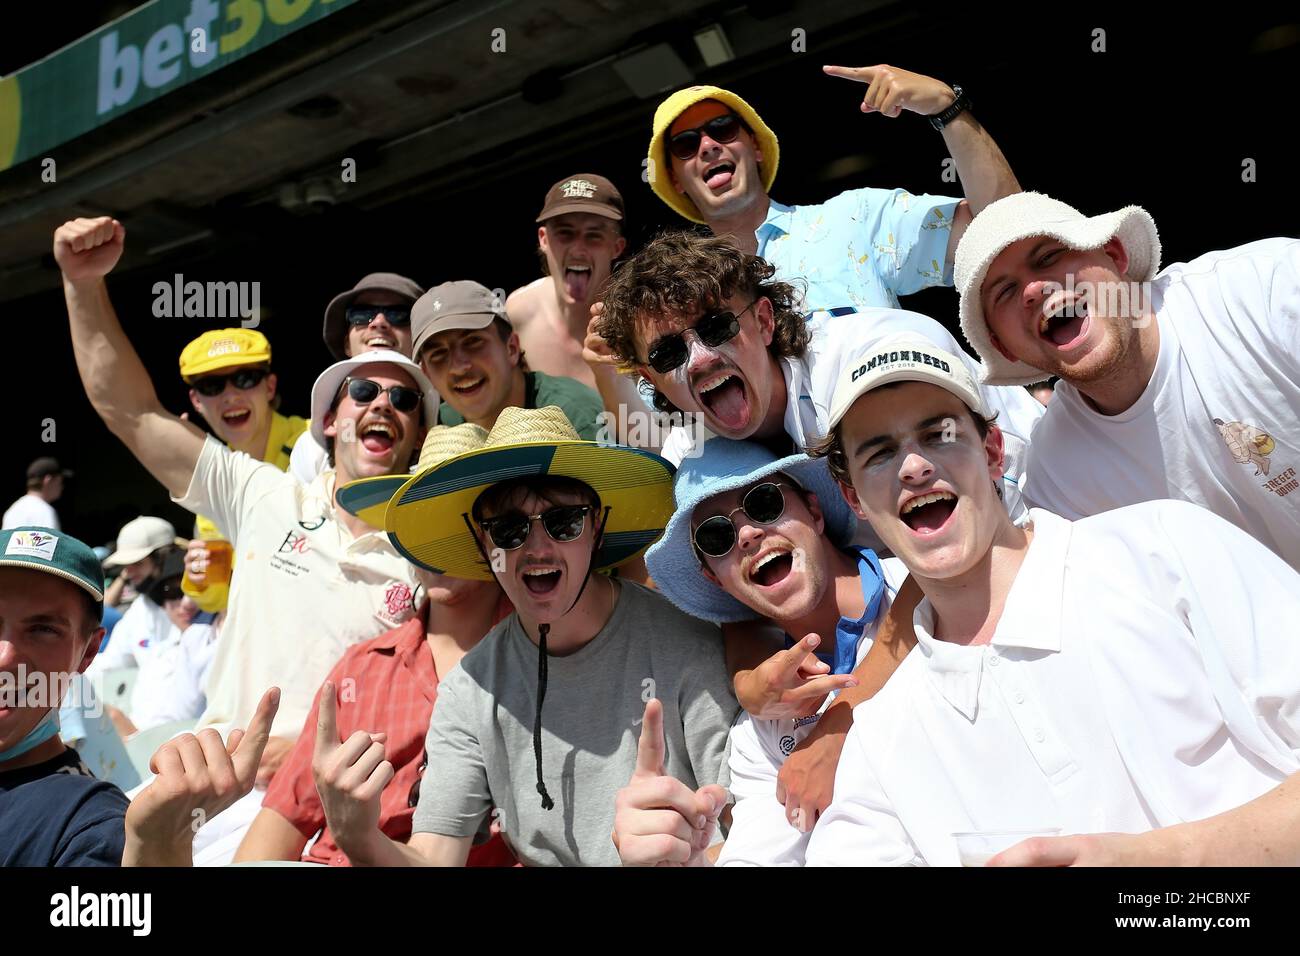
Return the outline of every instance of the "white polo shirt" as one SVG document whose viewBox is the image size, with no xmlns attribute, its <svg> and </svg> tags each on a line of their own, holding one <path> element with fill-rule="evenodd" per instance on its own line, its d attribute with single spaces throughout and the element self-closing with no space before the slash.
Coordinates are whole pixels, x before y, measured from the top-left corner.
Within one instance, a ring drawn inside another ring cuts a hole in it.
<svg viewBox="0 0 1300 956">
<path fill-rule="evenodd" d="M 1258 542 L 1208 511 L 1183 502 L 1157 500 L 1073 522 L 1036 509 L 1031 512 L 1035 534 L 989 645 L 961 646 L 934 640 L 932 605 L 923 599 L 914 617 L 918 643 L 880 693 L 857 707 L 835 781 L 835 799 L 816 827 L 806 854 L 809 865 L 959 865 L 953 832 L 1061 827 L 1062 833 L 1139 832 L 1211 816 L 1251 801 L 1300 769 L 1300 646 L 1293 623 L 1300 619 L 1300 576 Z"/>
<path fill-rule="evenodd" d="M 819 311 L 807 319 L 810 337 L 804 356 L 779 360 L 785 381 L 787 404 L 783 426 L 799 452 L 827 435 L 833 394 L 845 370 L 883 336 L 905 331 L 919 332 L 933 340 L 936 346 L 962 358 L 977 383 L 984 373 L 981 364 L 967 353 L 937 321 L 916 312 L 888 308 L 866 308 L 857 312 L 835 316 Z M 1012 518 L 1023 517 L 1019 486 L 1029 436 L 1045 409 L 1022 387 L 980 385 L 982 395 L 1005 437 L 1007 473 L 1003 480 L 1003 499 Z M 662 455 L 676 465 L 694 451 L 689 429 L 678 427 L 670 433 Z"/>
<path fill-rule="evenodd" d="M 811 831 L 802 833 L 788 822 L 784 805 L 776 799 L 777 777 L 788 755 L 811 733 L 819 718 L 835 699 L 829 696 L 812 716 L 761 721 L 742 711 L 730 733 L 730 789 L 735 801 L 732 812 L 732 824 L 717 865 L 802 866 Z M 879 623 L 888 613 L 893 598 L 908 572 L 898 559 L 891 558 L 880 561 L 886 584 L 877 615 L 864 631 L 857 648 L 856 663 L 860 664 L 872 646 Z"/>
<path fill-rule="evenodd" d="M 237 553 L 226 618 L 208 677 L 207 706 L 198 726 L 216 726 L 223 734 L 235 726 L 246 726 L 264 692 L 273 685 L 282 688 L 281 704 L 271 730 L 273 736 L 297 739 L 319 686 L 347 646 L 376 636 L 408 620 L 414 614 L 415 567 L 398 555 L 383 532 L 370 532 L 355 538 L 335 517 L 333 502 L 334 473 L 328 470 L 307 486 L 269 464 L 230 450 L 210 436 L 206 441 L 187 492 L 175 501 L 192 511 L 210 516 L 228 535 Z"/>
<path fill-rule="evenodd" d="M 1165 269 L 1152 283 L 1152 302 L 1160 334 L 1159 354 L 1150 383 L 1132 407 L 1114 417 L 1099 414 L 1067 383 L 1061 382 L 1035 437 L 1026 467 L 1024 494 L 1028 503 L 1073 519 L 1142 501 L 1171 497 L 1199 504 L 1237 525 L 1300 570 L 1300 239 L 1269 239 L 1206 255 Z"/>
<path fill-rule="evenodd" d="M 181 631 L 170 621 L 164 609 L 142 594 L 131 603 L 114 629 L 107 646 L 95 657 L 85 674 L 99 689 L 104 674 L 116 669 L 134 667 L 139 670 L 126 712 L 138 729 L 146 729 L 166 721 L 157 717 L 158 709 L 170 695 Z"/>
</svg>

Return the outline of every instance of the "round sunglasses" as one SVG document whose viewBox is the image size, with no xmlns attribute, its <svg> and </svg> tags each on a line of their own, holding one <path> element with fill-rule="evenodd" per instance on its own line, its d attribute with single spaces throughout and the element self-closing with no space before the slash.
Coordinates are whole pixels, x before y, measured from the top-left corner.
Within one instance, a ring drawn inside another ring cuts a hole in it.
<svg viewBox="0 0 1300 956">
<path fill-rule="evenodd" d="M 369 379 L 349 377 L 344 380 L 344 385 L 350 398 L 359 405 L 366 405 L 376 400 L 380 392 L 387 392 L 391 406 L 397 411 L 405 413 L 414 411 L 420 404 L 423 392 L 406 386 L 396 385 L 385 387 Z"/>
<path fill-rule="evenodd" d="M 480 520 L 479 524 L 487 533 L 494 546 L 505 551 L 513 551 L 522 547 L 529 535 L 533 521 L 540 520 L 545 531 L 555 542 L 566 543 L 576 540 L 584 531 L 587 513 L 594 509 L 591 505 L 576 506 L 558 506 L 550 508 L 537 515 L 527 515 L 520 511 L 511 511 L 499 516 Z"/>
<path fill-rule="evenodd" d="M 732 517 L 738 512 L 742 512 L 753 522 L 766 525 L 776 521 L 784 514 L 785 500 L 782 488 L 790 486 L 777 482 L 764 482 L 752 488 L 744 495 L 741 505 L 724 515 L 715 515 L 707 519 L 696 528 L 692 536 L 695 546 L 702 554 L 716 558 L 726 557 L 735 546 L 738 536 Z"/>
<path fill-rule="evenodd" d="M 757 302 L 757 297 L 738 314 L 727 311 L 711 313 L 702 317 L 691 327 L 659 338 L 648 351 L 648 363 L 657 373 L 666 374 L 681 366 L 688 358 L 689 350 L 684 337 L 685 332 L 692 329 L 703 344 L 709 347 L 717 347 L 734 338 L 740 331 L 739 317 L 749 311 Z"/>
<path fill-rule="evenodd" d="M 216 375 L 203 377 L 191 383 L 193 388 L 201 394 L 207 397 L 214 397 L 223 393 L 228 382 L 234 385 L 237 389 L 244 390 L 250 389 L 262 382 L 269 373 L 267 369 L 251 368 L 243 368 L 226 375 Z"/>
<path fill-rule="evenodd" d="M 378 315 L 383 314 L 389 324 L 396 327 L 410 325 L 410 306 L 356 306 L 347 308 L 345 315 L 348 325 L 354 328 L 368 326 Z"/>
<path fill-rule="evenodd" d="M 744 125 L 736 115 L 729 113 L 712 118 L 698 127 L 681 131 L 669 138 L 667 145 L 671 154 L 682 160 L 689 160 L 695 156 L 702 141 L 702 135 L 707 133 L 710 138 L 720 144 L 729 144 L 735 141 Z"/>
</svg>

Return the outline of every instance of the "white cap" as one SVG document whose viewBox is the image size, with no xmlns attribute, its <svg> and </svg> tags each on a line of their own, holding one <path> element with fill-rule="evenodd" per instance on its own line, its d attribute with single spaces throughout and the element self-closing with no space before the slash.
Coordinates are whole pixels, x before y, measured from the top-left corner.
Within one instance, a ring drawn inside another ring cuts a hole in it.
<svg viewBox="0 0 1300 956">
<path fill-rule="evenodd" d="M 174 527 L 170 522 L 158 517 L 140 516 L 124 525 L 118 535 L 116 543 L 117 550 L 103 561 L 105 567 L 125 566 L 133 564 L 147 557 L 158 549 L 171 545 L 179 544 Z"/>
<path fill-rule="evenodd" d="M 868 347 L 842 362 L 830 407 L 829 428 L 835 428 L 856 400 L 870 390 L 892 382 L 917 381 L 939 385 L 958 397 L 974 411 L 987 417 L 988 413 L 979 388 L 963 360 L 946 349 L 936 346 L 933 340 L 919 333 L 910 331 L 889 335 L 876 340 Z"/>
<path fill-rule="evenodd" d="M 326 369 L 317 379 L 312 389 L 310 430 L 313 437 L 322 448 L 326 447 L 327 438 L 324 433 L 324 419 L 334 401 L 344 380 L 357 368 L 375 363 L 390 364 L 400 366 L 412 375 L 423 394 L 425 425 L 430 428 L 436 425 L 440 399 L 438 392 L 419 366 L 406 356 L 398 352 L 390 350 L 374 350 L 363 352 L 338 362 Z"/>
</svg>

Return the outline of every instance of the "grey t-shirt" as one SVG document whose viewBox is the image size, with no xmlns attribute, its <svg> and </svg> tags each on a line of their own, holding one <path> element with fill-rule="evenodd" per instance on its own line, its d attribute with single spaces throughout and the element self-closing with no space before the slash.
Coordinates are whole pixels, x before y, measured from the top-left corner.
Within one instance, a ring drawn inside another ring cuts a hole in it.
<svg viewBox="0 0 1300 956">
<path fill-rule="evenodd" d="M 607 625 L 590 643 L 571 655 L 548 658 L 548 684 L 542 718 L 543 777 L 555 807 L 544 811 L 537 789 L 532 736 L 538 681 L 538 651 L 514 614 L 496 626 L 440 684 L 426 743 L 428 760 L 412 830 L 459 837 L 474 835 L 490 806 L 516 856 L 527 865 L 617 865 L 619 861 L 611 839 L 617 791 L 626 785 L 634 769 L 644 707 L 651 695 L 663 703 L 666 747 L 665 771 L 694 789 L 712 783 L 728 786 L 726 752 L 729 729 L 739 710 L 728 675 L 720 632 L 715 626 L 687 616 L 659 594 L 623 580 L 617 606 Z"/>
</svg>

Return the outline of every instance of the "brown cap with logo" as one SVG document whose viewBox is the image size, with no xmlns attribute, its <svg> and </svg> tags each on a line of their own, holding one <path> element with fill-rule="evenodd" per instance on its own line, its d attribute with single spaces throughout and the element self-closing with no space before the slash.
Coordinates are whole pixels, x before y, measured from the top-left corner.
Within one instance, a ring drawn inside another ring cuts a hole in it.
<svg viewBox="0 0 1300 956">
<path fill-rule="evenodd" d="M 344 347 L 347 339 L 348 328 L 346 318 L 346 310 L 358 296 L 367 291 L 387 291 L 410 299 L 412 303 L 423 294 L 424 290 L 413 280 L 393 273 L 373 273 L 365 276 L 350 290 L 334 297 L 326 308 L 323 330 L 324 342 L 336 359 L 342 360 L 348 357 Z"/>
<path fill-rule="evenodd" d="M 509 321 L 503 303 L 499 296 L 477 282 L 465 280 L 444 283 L 435 287 L 418 299 L 412 308 L 411 320 L 412 340 L 412 355 L 417 361 L 423 346 L 433 335 L 455 329 L 471 330 L 485 328 L 497 317 Z"/>
<path fill-rule="evenodd" d="M 551 218 L 568 213 L 588 213 L 619 221 L 624 218 L 624 205 L 622 196 L 610 180 L 596 174 L 578 174 L 566 178 L 555 184 L 547 193 L 542 211 L 536 219 L 539 223 Z"/>
</svg>

